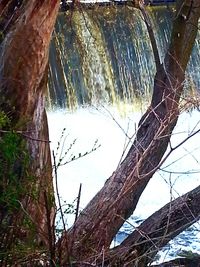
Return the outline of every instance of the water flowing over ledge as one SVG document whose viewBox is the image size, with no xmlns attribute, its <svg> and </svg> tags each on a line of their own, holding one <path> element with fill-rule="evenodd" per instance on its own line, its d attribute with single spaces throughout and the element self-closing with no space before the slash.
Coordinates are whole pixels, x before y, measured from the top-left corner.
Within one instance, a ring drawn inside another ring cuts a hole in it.
<svg viewBox="0 0 200 267">
<path fill-rule="evenodd" d="M 126 6 L 121 6 L 117 7 L 101 7 L 91 10 L 77 10 L 61 13 L 58 18 L 50 49 L 49 96 L 49 106 L 67 107 L 73 109 L 81 105 L 87 105 L 101 103 L 108 103 L 117 104 L 122 101 L 126 103 L 136 103 L 148 98 L 151 92 L 155 73 L 155 66 L 153 54 L 146 27 L 139 10 Z M 167 48 L 173 15 L 172 9 L 160 8 L 162 7 L 149 9 L 158 48 L 162 60 Z M 199 59 L 200 61 L 200 38 L 198 37 L 196 43 L 188 68 L 185 86 L 187 90 L 195 90 L 200 87 L 200 82 L 198 78 L 200 74 Z"/>
<path fill-rule="evenodd" d="M 79 107 L 76 113 L 65 111 L 67 114 L 63 121 L 59 121 L 59 117 L 54 116 L 52 129 L 54 129 L 56 123 L 63 127 L 65 121 L 69 130 L 73 128 L 70 124 L 70 115 L 77 128 L 77 130 L 81 135 L 80 140 L 84 135 L 87 136 L 101 124 L 97 114 L 93 122 L 85 123 L 85 119 L 90 117 L 87 113 L 91 113 L 91 107 L 102 103 L 114 105 L 122 102 L 136 105 L 136 103 L 147 99 L 151 93 L 155 71 L 155 67 L 153 55 L 146 27 L 138 10 L 128 7 L 108 8 L 100 8 L 86 11 L 84 10 L 74 11 L 61 14 L 58 20 L 50 53 L 49 97 L 49 101 L 52 106 L 61 107 L 66 107 L 72 110 Z M 122 235 L 125 235 L 130 229 L 130 224 L 135 225 L 138 218 L 140 221 L 154 208 L 158 208 L 152 200 L 149 202 L 144 199 L 154 194 L 158 187 L 163 198 L 164 188 L 168 190 L 164 197 L 169 198 L 170 186 L 171 181 L 177 184 L 181 182 L 181 189 L 188 189 L 188 185 L 192 186 L 190 176 L 188 184 L 186 177 L 184 187 L 178 174 L 174 174 L 170 182 L 169 175 L 160 173 L 151 182 L 140 203 L 139 210 L 145 214 L 139 214 L 130 220 L 129 229 L 122 228 Z M 99 186 L 104 182 L 96 177 L 98 175 L 104 178 L 108 176 L 101 173 L 102 169 L 107 169 L 101 166 L 100 170 L 94 163 L 79 162 L 74 172 L 70 173 L 72 167 L 68 167 L 67 173 L 61 173 L 64 180 L 60 190 L 63 191 L 63 199 L 66 194 L 66 188 L 69 187 L 70 191 L 67 195 L 73 194 L 71 189 L 77 183 L 76 195 L 79 183 L 76 179 L 84 176 L 84 183 L 91 182 L 91 187 L 84 193 L 89 197 L 88 192 L 96 191 L 95 185 L 100 182 Z M 171 21 L 173 14 L 165 9 L 157 8 L 149 11 L 154 28 L 161 59 L 163 59 L 168 43 L 171 27 Z M 192 92 L 199 88 L 199 37 L 198 39 L 188 69 L 185 86 L 185 91 L 192 90 Z M 199 244 L 196 232 L 199 233 L 199 222 L 193 230 L 189 229 L 187 233 L 183 233 L 183 239 L 177 239 L 177 243 L 184 242 L 183 247 L 191 246 L 192 249 L 199 252 Z M 112 133 L 102 120 L 101 129 L 97 131 L 100 135 L 100 130 L 106 128 L 106 135 L 110 132 L 112 141 L 116 134 Z M 89 175 L 79 170 L 82 164 L 84 169 L 92 173 L 90 181 Z M 199 179 L 194 174 L 193 181 L 199 183 Z M 80 107 L 85 105 L 90 107 L 87 110 Z M 159 197 L 155 198 L 162 205 Z M 195 236 L 188 240 L 192 233 Z M 164 252 L 168 253 L 169 245 Z M 83 195 L 82 201 L 87 202 Z M 181 167 L 177 165 L 178 171 Z M 180 191 L 177 192 L 173 191 L 179 195 Z M 111 162 L 107 159 L 107 164 Z M 150 206 L 146 206 L 147 201 Z M 172 251 L 170 257 L 175 252 Z M 109 149 L 110 141 L 107 146 Z M 67 186 L 63 186 L 65 182 Z"/>
</svg>

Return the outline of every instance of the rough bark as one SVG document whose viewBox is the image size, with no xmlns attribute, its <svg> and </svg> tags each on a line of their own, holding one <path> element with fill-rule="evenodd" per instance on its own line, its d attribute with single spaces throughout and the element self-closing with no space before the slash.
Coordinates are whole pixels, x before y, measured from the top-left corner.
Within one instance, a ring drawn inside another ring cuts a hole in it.
<svg viewBox="0 0 200 267">
<path fill-rule="evenodd" d="M 141 267 L 145 267 L 148 263 L 152 262 L 152 260 L 159 250 L 164 246 L 171 240 L 185 229 L 200 219 L 200 208 L 199 204 L 200 198 L 200 185 L 194 189 L 182 196 L 169 203 L 156 212 L 148 218 L 131 234 L 121 243 L 121 245 L 115 248 L 111 251 L 111 255 L 109 255 L 109 263 L 106 264 L 106 259 L 105 262 L 105 266 L 129 266 L 133 266 L 133 262 L 135 262 Z"/>
<path fill-rule="evenodd" d="M 75 224 L 61 239 L 59 245 L 62 261 L 61 266 L 67 266 L 70 257 L 82 261 L 89 258 L 89 263 L 103 250 L 108 251 L 110 243 L 126 219 L 132 214 L 143 191 L 154 173 L 158 168 L 169 141 L 171 133 L 177 121 L 179 113 L 178 104 L 183 88 L 184 74 L 195 39 L 200 11 L 198 0 L 184 1 L 177 1 L 177 11 L 174 23 L 170 47 L 163 64 L 159 66 L 155 79 L 154 88 L 151 105 L 140 121 L 136 138 L 125 159 L 107 181 L 102 189 L 91 201 L 78 218 Z M 27 192 L 19 200 L 21 209 L 11 215 L 10 229 L 19 228 L 20 220 L 24 215 L 28 215 L 34 223 L 37 231 L 37 239 L 41 240 L 51 253 L 54 241 L 53 236 L 52 218 L 54 214 L 54 206 L 51 171 L 51 165 L 48 138 L 48 130 L 44 104 L 44 100 L 46 84 L 46 68 L 48 57 L 48 49 L 52 31 L 59 6 L 59 1 L 55 0 L 31 1 L 26 1 L 14 25 L 4 39 L 1 51 L 0 80 L 0 111 L 4 111 L 9 117 L 12 131 L 17 132 L 23 137 L 26 143 L 31 162 L 28 174 L 34 176 L 34 182 L 26 185 L 26 177 L 22 176 Z M 177 210 L 170 216 L 172 227 L 165 229 L 168 206 L 163 208 L 157 224 L 153 226 L 151 222 L 152 216 L 141 227 L 147 226 L 148 231 L 147 235 L 151 235 L 153 230 L 165 230 L 172 237 L 180 231 L 176 223 L 177 215 Z M 152 248 L 151 243 L 141 240 L 141 236 L 135 232 L 122 244 L 125 248 L 124 264 L 131 259 L 130 253 L 136 242 L 146 242 L 144 247 L 138 246 L 137 251 L 139 255 Z M 0 215 L 2 221 L 10 216 L 1 210 Z M 187 205 L 193 204 L 192 208 L 196 208 L 196 204 L 186 197 Z M 108 264 L 115 253 L 114 249 L 107 260 Z M 33 188 L 36 192 L 37 198 L 31 194 Z M 182 220 L 182 229 L 187 226 L 184 220 Z M 182 209 L 186 209 L 185 202 L 181 202 Z M 145 265 L 148 261 L 147 257 L 142 259 Z M 30 234 L 26 232 L 26 240 L 30 238 Z M 0 139 L 5 135 L 2 128 Z M 3 236 L 1 245 L 5 243 L 5 236 Z M 167 239 L 159 243 L 162 247 Z M 191 223 L 193 218 L 186 216 Z M 75 266 L 85 266 L 81 263 Z M 149 250 L 152 257 L 154 252 Z M 56 255 L 51 255 L 52 260 Z M 13 242 L 12 236 L 9 242 Z"/>
<path fill-rule="evenodd" d="M 154 87 L 151 105 L 140 121 L 135 141 L 132 146 L 126 157 L 117 169 L 106 182 L 104 186 L 81 213 L 74 226 L 68 232 L 64 234 L 60 245 L 65 247 L 68 242 L 71 254 L 75 259 L 83 260 L 88 258 L 95 253 L 98 254 L 103 250 L 109 249 L 110 244 L 116 234 L 124 222 L 133 212 L 143 191 L 151 178 L 159 166 L 161 159 L 165 152 L 173 129 L 176 124 L 179 114 L 179 101 L 183 88 L 185 70 L 190 56 L 197 32 L 198 21 L 200 14 L 200 9 L 198 1 L 186 1 L 183 5 L 181 0 L 177 2 L 177 11 L 174 20 L 170 46 L 166 55 L 164 62 L 157 71 L 155 78 Z M 67 253 L 65 250 L 63 256 L 63 263 L 65 263 L 67 258 Z"/>
<path fill-rule="evenodd" d="M 20 229 L 24 229 L 22 222 L 27 215 L 31 221 L 35 230 L 35 234 L 32 241 L 50 247 L 49 235 L 49 224 L 53 225 L 54 209 L 54 204 L 51 162 L 49 146 L 48 128 L 45 107 L 45 100 L 47 77 L 47 68 L 49 44 L 59 6 L 59 0 L 34 0 L 32 1 L 26 1 L 22 8 L 18 17 L 5 37 L 2 43 L 1 54 L 0 77 L 0 92 L 1 96 L 0 103 L 0 111 L 5 113 L 9 117 L 10 123 L 10 130 L 19 134 L 25 143 L 29 159 L 29 168 L 23 176 L 19 173 L 19 181 L 25 189 L 24 194 L 17 200 L 20 204 L 20 208 L 13 211 L 11 216 L 8 210 L 4 209 L 4 213 L 0 212 L 1 222 L 5 221 L 9 224 L 8 229 L 16 228 Z M 23 233 L 25 236 L 18 232 L 18 238 L 26 239 L 30 241 L 31 237 L 30 233 Z M 14 233 L 12 232 L 2 238 L 1 246 L 6 246 L 7 238 Z M 7 129 L 1 129 L 0 138 L 3 138 Z M 18 163 L 17 170 L 20 170 L 22 162 L 17 159 Z M 8 4 L 15 1 L 8 1 Z"/>
</svg>

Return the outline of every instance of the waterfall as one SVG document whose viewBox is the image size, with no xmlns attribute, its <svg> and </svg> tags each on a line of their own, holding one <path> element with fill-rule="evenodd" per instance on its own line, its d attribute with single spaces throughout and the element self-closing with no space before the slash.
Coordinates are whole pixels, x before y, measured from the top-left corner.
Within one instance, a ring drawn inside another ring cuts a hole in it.
<svg viewBox="0 0 200 267">
<path fill-rule="evenodd" d="M 58 137 L 63 137 L 60 158 L 69 150 L 65 160 L 69 162 L 73 155 L 78 155 L 87 151 L 93 141 L 98 139 L 101 148 L 90 156 L 81 159 L 59 169 L 59 188 L 60 196 L 70 204 L 76 198 L 80 182 L 84 185 L 81 198 L 81 208 L 84 208 L 87 203 L 98 191 L 117 166 L 126 146 L 127 136 L 133 136 L 142 113 L 137 112 L 125 117 L 119 116 L 118 108 L 123 104 L 130 104 L 134 107 L 149 100 L 153 86 L 155 67 L 153 54 L 146 26 L 138 10 L 127 6 L 119 6 L 115 7 L 101 7 L 85 10 L 80 9 L 59 14 L 50 48 L 49 80 L 48 87 L 49 91 L 48 106 L 53 107 L 66 107 L 72 110 L 82 106 L 90 108 L 80 108 L 73 112 L 62 110 L 48 112 L 51 146 L 55 152 L 58 147 Z M 170 175 L 162 170 L 155 175 L 144 192 L 133 216 L 119 234 L 126 235 L 138 221 L 145 218 L 170 200 L 172 190 L 174 198 L 199 184 L 199 178 L 196 174 L 199 170 L 199 163 L 196 159 L 200 153 L 197 145 L 199 136 L 197 135 L 181 146 L 173 153 L 164 167 L 164 171 L 169 166 Z M 160 56 L 162 61 L 168 48 L 173 16 L 172 11 L 162 7 L 148 9 L 157 43 Z M 194 110 L 193 114 L 185 113 L 180 116 L 175 132 L 172 136 L 172 146 L 174 147 L 191 134 L 198 124 L 199 120 L 199 113 Z M 200 88 L 200 39 L 198 36 L 187 71 L 186 78 L 185 90 Z M 174 247 L 170 252 L 170 256 L 176 255 L 181 243 L 183 249 L 191 248 L 195 251 L 199 252 L 198 238 L 199 226 L 177 237 Z M 113 105 L 109 109 L 96 107 L 100 103 Z M 70 150 L 70 144 L 74 143 L 74 138 L 78 139 L 78 144 Z M 63 135 L 63 128 L 67 128 L 67 136 Z M 163 254 L 165 258 L 170 246 L 168 246 Z M 71 222 L 74 223 L 74 218 L 71 214 Z M 95 108 L 89 106 L 94 104 Z M 68 214 L 68 224 L 70 219 Z"/>
<path fill-rule="evenodd" d="M 155 67 L 153 54 L 146 27 L 139 10 L 126 6 L 120 6 L 116 7 L 99 7 L 94 9 L 69 11 L 59 14 L 56 25 L 50 49 L 49 80 L 48 86 L 49 90 L 49 105 L 65 107 L 72 109 L 82 105 L 88 105 L 102 103 L 118 104 L 119 102 L 132 103 L 137 103 L 138 101 L 147 100 L 153 86 L 153 81 L 155 73 Z M 168 45 L 172 24 L 173 12 L 163 7 L 155 7 L 148 10 L 150 15 L 161 59 L 163 59 Z M 200 59 L 200 38 L 197 38 L 195 47 L 188 67 L 186 84 L 186 88 L 200 88 L 200 82 L 198 78 L 200 74 L 200 68 L 198 63 Z"/>
</svg>

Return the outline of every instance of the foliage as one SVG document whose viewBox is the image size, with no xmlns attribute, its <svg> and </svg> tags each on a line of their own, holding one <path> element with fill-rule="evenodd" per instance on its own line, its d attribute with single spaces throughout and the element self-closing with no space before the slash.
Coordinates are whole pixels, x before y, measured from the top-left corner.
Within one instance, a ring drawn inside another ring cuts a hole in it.
<svg viewBox="0 0 200 267">
<path fill-rule="evenodd" d="M 68 135 L 65 135 L 66 129 L 67 128 L 63 128 L 60 139 L 57 144 L 56 152 L 55 156 L 59 157 L 58 158 L 58 162 L 56 165 L 57 168 L 61 166 L 65 165 L 71 162 L 86 156 L 97 150 L 101 145 L 98 143 L 98 139 L 96 139 L 91 149 L 83 153 L 81 152 L 77 153 L 77 155 L 74 155 L 74 153 L 69 154 L 72 150 L 77 141 L 77 139 L 75 139 L 71 142 L 66 150 L 67 151 L 63 151 L 64 146 Z M 67 157 L 68 155 L 68 159 Z"/>
<path fill-rule="evenodd" d="M 6 112 L 0 111 L 0 129 L 10 124 L 10 121 L 8 117 L 5 113 Z"/>
<path fill-rule="evenodd" d="M 60 258 L 63 262 L 62 267 L 72 263 L 68 259 L 72 257 L 79 262 L 86 259 L 91 263 L 101 261 L 100 266 L 114 266 L 115 262 L 123 265 L 139 263 L 141 267 L 146 266 L 158 250 L 179 232 L 192 223 L 198 218 L 200 211 L 194 200 L 200 191 L 198 188 L 190 192 L 182 198 L 177 199 L 168 204 L 149 218 L 126 239 L 114 252 L 108 259 L 106 254 L 113 237 L 124 222 L 134 210 L 143 191 L 152 176 L 162 163 L 164 154 L 170 141 L 170 136 L 178 118 L 179 110 L 178 106 L 180 95 L 183 89 L 183 76 L 194 42 L 197 29 L 192 26 L 197 26 L 200 9 L 193 6 L 199 1 L 193 0 L 190 7 L 185 3 L 180 7 L 181 1 L 177 1 L 177 10 L 172 33 L 172 41 L 165 58 L 165 67 L 158 63 L 156 57 L 157 69 L 151 106 L 143 116 L 139 123 L 139 128 L 134 142 L 126 157 L 117 169 L 106 182 L 104 186 L 88 205 L 86 209 L 81 213 L 73 228 L 69 231 L 62 235 L 60 250 Z M 43 125 L 44 119 L 36 120 L 35 117 L 40 117 L 45 111 L 41 103 L 43 99 L 43 71 L 46 66 L 49 41 L 56 15 L 58 11 L 59 2 L 50 5 L 50 0 L 41 2 L 37 0 L 24 6 L 19 18 L 13 36 L 11 32 L 12 43 L 18 44 L 17 53 L 13 56 L 16 50 L 15 45 L 11 45 L 4 58 L 9 62 L 7 69 L 12 69 L 11 74 L 3 77 L 6 82 L 10 85 L 12 80 L 17 80 L 17 87 L 7 85 L 8 97 L 17 92 L 12 102 L 13 106 L 19 107 L 15 111 L 16 117 L 22 116 L 21 105 L 27 104 L 25 111 L 30 118 L 34 117 L 33 126 L 39 134 L 49 135 L 47 125 Z M 46 246 L 52 266 L 55 266 L 55 245 L 52 231 L 51 216 L 53 207 L 49 205 L 47 193 L 42 185 L 47 185 L 44 180 L 51 184 L 51 180 L 41 176 L 36 180 L 40 197 L 36 206 L 33 198 L 29 198 L 29 194 L 32 190 L 29 181 L 29 160 L 26 150 L 26 145 L 20 133 L 15 131 L 3 120 L 4 130 L 1 131 L 1 148 L 0 157 L 2 168 L 0 189 L 2 194 L 6 191 L 10 192 L 7 200 L 4 196 L 2 200 L 1 222 L 7 222 L 6 234 L 2 232 L 1 243 L 7 249 L 20 248 L 26 238 L 22 236 L 23 223 L 28 227 L 32 225 L 25 218 L 35 217 L 38 208 L 44 211 L 39 220 L 43 224 L 47 222 L 48 238 L 44 238 L 44 234 L 41 230 L 41 225 L 37 224 L 37 238 L 46 242 Z M 50 156 L 41 149 L 34 159 L 36 161 L 41 159 Z M 20 72 L 17 72 L 18 62 L 18 56 L 22 61 Z M 21 101 L 17 101 L 23 92 L 27 92 L 27 97 L 23 97 Z M 191 39 L 186 42 L 187 34 L 189 30 Z M 74 158 L 70 158 L 68 162 L 83 156 L 81 154 Z M 28 214 L 25 209 L 30 203 L 31 207 Z M 55 172 L 58 164 L 54 160 Z M 41 27 L 38 27 L 38 21 L 42 21 Z M 23 49 L 27 37 L 26 50 Z M 27 68 L 28 63 L 32 63 L 31 68 Z M 76 214 L 79 208 L 77 200 Z M 39 29 L 32 32 L 33 27 Z M 0 264 L 6 266 L 11 266 L 11 264 Z M 177 148 L 171 147 L 171 152 Z M 42 160 L 45 166 L 47 160 Z M 26 77 L 31 78 L 28 83 Z M 41 107 L 39 114 L 37 107 Z M 60 160 L 64 160 L 61 153 Z M 185 16 L 185 7 L 188 11 Z M 46 129 L 46 134 L 41 132 Z M 80 200 L 80 193 L 77 199 Z M 29 35 L 33 39 L 28 39 Z M 37 167 L 33 170 L 37 172 Z M 9 210 L 14 211 L 9 214 Z M 41 83 L 38 87 L 39 80 Z"/>
<path fill-rule="evenodd" d="M 67 223 L 67 219 L 68 215 L 74 215 L 75 217 L 76 209 L 76 205 L 77 199 L 75 199 L 72 203 L 68 203 L 65 201 L 63 201 L 63 205 L 57 211 L 57 216 L 55 224 L 55 234 L 57 239 L 62 235 L 64 228 L 63 230 L 62 219 L 62 214 L 64 217 L 64 221 L 66 225 Z M 62 213 L 61 211 L 60 209 L 62 209 Z"/>
<path fill-rule="evenodd" d="M 4 204 L 8 209 L 14 209 L 19 206 L 19 203 L 20 197 L 24 192 L 26 190 L 23 183 L 19 183 L 19 179 L 27 174 L 26 173 L 29 161 L 27 151 L 26 153 L 25 143 L 20 135 L 11 131 L 7 131 L 9 132 L 5 132 L 0 140 L 0 145 L 1 149 L 0 154 L 0 164 L 2 167 L 0 175 L 0 188 L 2 192 L 0 199 L 0 205 Z"/>
<path fill-rule="evenodd" d="M 55 185 L 56 192 L 55 193 L 57 196 L 58 202 L 58 206 L 56 219 L 55 226 L 55 233 L 57 238 L 61 236 L 62 233 L 65 229 L 65 225 L 67 220 L 67 216 L 70 215 L 74 215 L 76 221 L 76 216 L 78 215 L 79 211 L 79 204 L 81 195 L 78 195 L 76 199 L 71 203 L 68 203 L 64 200 L 62 205 L 61 203 L 62 199 L 60 198 L 57 182 L 58 177 L 57 176 L 57 169 L 75 160 L 81 159 L 81 158 L 86 156 L 97 150 L 100 146 L 100 144 L 98 144 L 98 140 L 95 140 L 95 141 L 91 149 L 85 152 L 84 153 L 80 152 L 75 155 L 72 151 L 72 150 L 76 143 L 77 139 L 74 139 L 68 146 L 66 150 L 67 151 L 63 151 L 65 144 L 68 135 L 66 135 L 66 128 L 63 128 L 60 138 L 57 144 L 55 156 L 53 151 L 53 164 L 56 187 Z M 81 191 L 78 192 L 81 194 Z"/>
<path fill-rule="evenodd" d="M 24 207 L 23 196 L 28 193 L 28 189 L 33 183 L 35 177 L 29 174 L 30 164 L 30 160 L 25 141 L 20 133 L 12 129 L 10 121 L 8 117 L 4 112 L 0 111 L 0 164 L 1 168 L 0 175 L 0 207 L 1 211 L 0 224 L 0 244 L 6 243 L 6 245 L 1 245 L 0 264 L 6 259 L 6 262 L 12 262 L 14 257 L 19 258 L 23 258 L 28 252 L 32 251 L 34 244 L 34 236 L 35 228 L 30 216 L 26 212 Z M 32 232 L 32 239 L 24 243 L 22 238 L 25 234 L 27 230 Z M 14 242 L 8 238 L 12 232 Z M 15 228 L 9 227 L 12 222 L 15 226 Z M 21 210 L 23 210 L 23 215 L 20 215 Z"/>
</svg>

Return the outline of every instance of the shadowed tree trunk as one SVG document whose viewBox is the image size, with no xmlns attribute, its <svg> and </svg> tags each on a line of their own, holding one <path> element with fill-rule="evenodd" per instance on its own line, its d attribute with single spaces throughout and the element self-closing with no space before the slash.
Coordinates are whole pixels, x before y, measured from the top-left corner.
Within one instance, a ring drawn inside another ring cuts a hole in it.
<svg viewBox="0 0 200 267">
<path fill-rule="evenodd" d="M 200 186 L 180 197 L 168 204 L 163 207 L 148 218 L 131 234 L 121 243 L 121 245 L 113 249 L 108 257 L 112 267 L 117 262 L 119 266 L 133 266 L 131 265 L 135 260 L 139 265 L 140 267 L 147 266 L 147 264 L 153 260 L 158 251 L 176 236 L 184 230 L 186 226 L 188 227 L 196 221 L 200 219 L 200 208 L 199 204 L 200 198 Z"/>
<path fill-rule="evenodd" d="M 167 148 L 171 134 L 176 124 L 179 114 L 179 102 L 183 87 L 185 71 L 197 33 L 200 10 L 199 0 L 182 1 L 178 0 L 171 38 L 171 43 L 162 64 L 157 61 L 157 72 L 155 78 L 152 100 L 150 106 L 139 122 L 136 138 L 126 157 L 107 181 L 104 186 L 81 213 L 73 227 L 63 234 L 57 245 L 61 266 L 68 266 L 70 258 L 74 259 L 74 266 L 91 266 L 83 262 L 95 262 L 95 266 L 102 266 L 102 258 L 106 266 L 146 266 L 159 249 L 175 236 L 198 219 L 200 212 L 198 204 L 199 198 L 199 187 L 164 207 L 149 218 L 118 247 L 109 251 L 111 242 L 124 222 L 134 211 L 141 195 L 149 181 L 162 162 L 162 158 Z M 46 91 L 48 52 L 51 35 L 59 7 L 59 1 L 55 0 L 31 1 L 24 1 L 18 9 L 12 8 L 13 1 L 1 1 L 0 12 L 6 14 L 1 22 L 3 26 L 7 25 L 6 20 L 10 19 L 13 25 L 6 30 L 1 50 L 0 81 L 0 112 L 8 117 L 6 126 L 1 126 L 0 139 L 4 145 L 8 132 L 21 137 L 18 141 L 28 155 L 28 169 L 22 172 L 22 167 L 24 163 L 24 156 L 17 154 L 10 166 L 12 175 L 8 176 L 8 167 L 6 163 L 1 176 L 0 192 L 6 191 L 11 179 L 17 175 L 17 182 L 26 190 L 21 192 L 15 200 L 18 206 L 10 210 L 9 202 L 0 202 L 1 209 L 0 216 L 1 225 L 6 221 L 6 235 L 2 233 L 5 229 L 1 226 L 0 231 L 2 235 L 1 250 L 6 252 L 10 249 L 17 238 L 26 241 L 32 238 L 37 245 L 43 244 L 49 250 L 52 266 L 55 262 L 55 245 L 53 221 L 54 217 L 54 204 L 47 122 L 44 104 L 44 99 Z M 26 216 L 33 223 L 34 235 L 23 225 Z M 0 159 L 4 159 L 4 154 L 0 152 Z M 7 229 L 18 229 L 17 233 Z M 6 239 L 11 240 L 5 245 Z"/>
<path fill-rule="evenodd" d="M 4 155 L 0 155 L 3 168 L 0 187 L 1 192 L 8 190 L 8 185 L 13 185 L 13 180 L 17 179 L 15 191 L 18 193 L 16 197 L 9 198 L 0 203 L 1 207 L 0 216 L 1 226 L 5 223 L 8 231 L 1 238 L 1 251 L 7 252 L 12 250 L 14 240 L 23 240 L 48 247 L 54 243 L 53 237 L 54 201 L 52 179 L 52 170 L 49 146 L 48 128 L 45 107 L 45 99 L 47 80 L 47 72 L 48 52 L 51 36 L 58 11 L 59 5 L 59 1 L 55 0 L 47 0 L 43 1 L 25 1 L 19 9 L 13 7 L 16 1 L 2 1 L 1 10 L 5 16 L 2 16 L 2 27 L 6 26 L 6 15 L 10 21 L 16 14 L 16 18 L 9 27 L 9 33 L 7 34 L 7 28 L 3 28 L 5 35 L 2 45 L 1 51 L 0 80 L 0 112 L 6 115 L 9 122 L 6 126 L 1 128 L 0 138 L 4 144 L 8 134 L 13 133 L 13 138 L 19 138 L 17 146 L 25 145 L 20 153 L 13 152 L 13 163 L 9 167 L 9 171 L 13 174 L 8 176 L 8 168 L 5 163 Z M 22 172 L 25 156 L 28 163 L 27 169 Z M 31 230 L 27 231 L 27 224 L 32 224 Z M 14 207 L 10 205 L 11 200 L 15 202 Z M 1 227 L 0 232 L 4 232 L 5 228 Z M 10 150 L 9 143 L 7 143 L 8 150 Z M 21 184 L 20 188 L 16 187 Z M 18 229 L 14 233 L 13 230 Z"/>
</svg>

